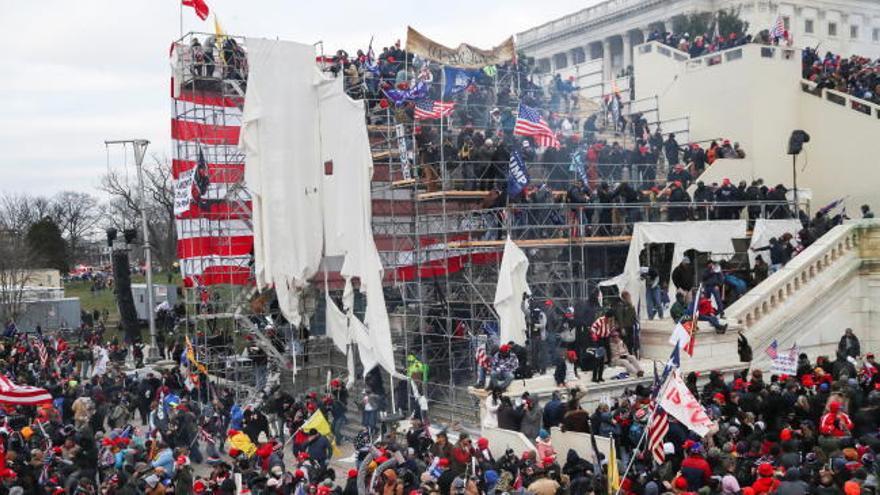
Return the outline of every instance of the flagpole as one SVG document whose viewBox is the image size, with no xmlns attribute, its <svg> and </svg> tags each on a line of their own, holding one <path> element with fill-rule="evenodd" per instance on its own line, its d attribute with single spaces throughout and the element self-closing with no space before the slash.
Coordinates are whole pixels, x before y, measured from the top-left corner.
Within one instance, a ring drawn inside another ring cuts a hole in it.
<svg viewBox="0 0 880 495">
<path fill-rule="evenodd" d="M 181 0 L 180 4 L 179 5 L 179 39 L 183 39 L 183 0 Z"/>
</svg>

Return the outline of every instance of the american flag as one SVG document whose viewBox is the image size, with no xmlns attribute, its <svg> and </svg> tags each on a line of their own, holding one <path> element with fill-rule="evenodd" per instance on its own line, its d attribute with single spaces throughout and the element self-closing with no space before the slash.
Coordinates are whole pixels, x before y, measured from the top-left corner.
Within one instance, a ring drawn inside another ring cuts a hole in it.
<svg viewBox="0 0 880 495">
<path fill-rule="evenodd" d="M 560 148 L 560 143 L 555 134 L 550 128 L 538 111 L 521 103 L 519 106 L 518 114 L 513 133 L 520 136 L 527 136 L 535 138 L 537 145 L 547 147 Z"/>
<path fill-rule="evenodd" d="M 777 340 L 774 339 L 770 345 L 768 347 L 765 352 L 770 358 L 774 360 L 777 359 L 778 353 L 778 344 Z"/>
<path fill-rule="evenodd" d="M 486 345 L 485 343 L 478 346 L 475 357 L 477 365 L 480 367 L 487 369 L 490 367 L 490 359 L 486 352 Z"/>
<path fill-rule="evenodd" d="M 773 26 L 770 31 L 770 35 L 771 39 L 781 39 L 785 37 L 785 30 L 784 21 L 782 16 L 777 16 L 776 20 Z"/>
<path fill-rule="evenodd" d="M 41 366 L 45 368 L 48 361 L 48 353 L 46 347 L 41 338 L 34 338 L 34 346 L 38 353 L 39 358 Z"/>
<path fill-rule="evenodd" d="M 415 111 L 414 115 L 416 120 L 436 119 L 445 117 L 449 115 L 453 112 L 455 106 L 455 102 L 446 102 L 430 100 L 424 99 L 426 100 L 420 100 L 415 103 Z"/>
<path fill-rule="evenodd" d="M 658 378 L 655 367 L 654 389 L 652 394 L 651 405 L 654 411 L 647 429 L 648 439 L 648 447 L 652 454 L 656 463 L 661 465 L 665 460 L 665 454 L 663 446 L 664 440 L 669 428 L 669 421 L 668 414 L 657 403 L 656 398 L 662 385 L 665 381 L 672 369 L 680 366 L 680 357 L 679 346 L 676 344 L 668 362 L 667 362 L 663 372 L 662 378 Z"/>
<path fill-rule="evenodd" d="M 615 325 L 611 323 L 611 318 L 603 316 L 599 318 L 592 324 L 590 329 L 592 334 L 599 338 L 605 338 L 609 337 L 611 333 L 616 327 Z"/>
</svg>

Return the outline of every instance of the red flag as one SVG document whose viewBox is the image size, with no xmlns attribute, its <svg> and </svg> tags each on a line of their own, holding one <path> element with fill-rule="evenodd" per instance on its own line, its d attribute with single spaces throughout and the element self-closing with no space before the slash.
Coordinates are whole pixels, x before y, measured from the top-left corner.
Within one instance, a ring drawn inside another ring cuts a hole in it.
<svg viewBox="0 0 880 495">
<path fill-rule="evenodd" d="M 690 338 L 688 342 L 683 349 L 687 352 L 689 356 L 693 357 L 694 351 L 697 326 L 693 320 L 682 323 L 682 325 L 688 333 Z"/>
<path fill-rule="evenodd" d="M 202 20 L 206 20 L 209 15 L 209 8 L 204 0 L 182 0 L 182 5 L 185 6 L 192 7 L 198 17 Z"/>
</svg>

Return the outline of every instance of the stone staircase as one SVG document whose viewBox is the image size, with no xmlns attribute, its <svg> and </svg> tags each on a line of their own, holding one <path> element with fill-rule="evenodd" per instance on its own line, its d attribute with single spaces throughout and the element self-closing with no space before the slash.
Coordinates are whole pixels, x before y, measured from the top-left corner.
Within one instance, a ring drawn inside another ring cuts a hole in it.
<svg viewBox="0 0 880 495">
<path fill-rule="evenodd" d="M 880 220 L 862 220 L 838 226 L 831 230 L 778 271 L 726 309 L 725 316 L 729 324 L 727 334 L 717 335 L 710 328 L 698 332 L 694 358 L 682 357 L 682 368 L 687 371 L 703 371 L 740 366 L 737 351 L 737 335 L 740 331 L 746 336 L 753 350 L 753 367 L 768 368 L 771 363 L 764 351 L 774 339 L 782 350 L 794 345 L 813 356 L 824 354 L 833 356 L 839 339 L 845 328 L 852 328 L 861 340 L 863 350 L 876 348 L 880 341 L 880 299 Z M 674 325 L 670 319 L 642 322 L 642 341 L 644 354 L 652 359 L 665 360 L 671 351 L 668 341 Z"/>
</svg>

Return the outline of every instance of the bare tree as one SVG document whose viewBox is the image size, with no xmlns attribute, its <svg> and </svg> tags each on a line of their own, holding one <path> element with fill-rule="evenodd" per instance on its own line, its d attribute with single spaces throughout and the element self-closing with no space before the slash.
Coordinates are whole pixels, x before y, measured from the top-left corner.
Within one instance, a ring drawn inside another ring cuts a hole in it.
<svg viewBox="0 0 880 495">
<path fill-rule="evenodd" d="M 144 163 L 145 200 L 147 218 L 153 252 L 157 261 L 165 270 L 176 260 L 176 231 L 174 221 L 174 195 L 170 161 L 154 156 L 151 163 Z M 110 195 L 109 210 L 111 218 L 106 223 L 105 227 L 139 228 L 141 211 L 136 180 L 127 178 L 124 174 L 112 170 L 103 177 L 99 188 Z"/>
<path fill-rule="evenodd" d="M 63 191 L 56 194 L 51 200 L 51 215 L 60 228 L 69 248 L 69 260 L 75 260 L 80 250 L 82 240 L 93 236 L 100 216 L 99 202 L 95 197 L 87 193 L 72 191 Z"/>
<path fill-rule="evenodd" d="M 31 254 L 24 237 L 17 232 L 7 231 L 0 232 L 0 317 L 3 321 L 14 320 L 24 309 L 24 289 L 32 275 L 30 267 L 32 263 Z"/>
<path fill-rule="evenodd" d="M 52 216 L 50 202 L 47 198 L 39 196 L 32 196 L 20 193 L 9 193 L 0 196 L 0 229 L 8 233 L 16 233 L 22 235 L 36 222 L 47 216 Z"/>
</svg>

